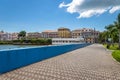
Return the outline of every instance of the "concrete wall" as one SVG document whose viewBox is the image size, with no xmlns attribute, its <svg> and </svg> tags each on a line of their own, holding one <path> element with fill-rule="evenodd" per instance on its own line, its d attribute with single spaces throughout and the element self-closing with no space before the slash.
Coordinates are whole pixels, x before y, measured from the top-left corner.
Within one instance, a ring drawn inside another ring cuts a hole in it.
<svg viewBox="0 0 120 80">
<path fill-rule="evenodd" d="M 49 58 L 62 54 L 66 52 L 74 50 L 79 48 L 84 47 L 90 44 L 72 44 L 70 45 L 62 45 L 52 46 L 40 47 L 28 48 L 20 49 L 6 50 L 0 51 L 0 74 L 16 69 L 30 64 L 43 60 Z"/>
</svg>

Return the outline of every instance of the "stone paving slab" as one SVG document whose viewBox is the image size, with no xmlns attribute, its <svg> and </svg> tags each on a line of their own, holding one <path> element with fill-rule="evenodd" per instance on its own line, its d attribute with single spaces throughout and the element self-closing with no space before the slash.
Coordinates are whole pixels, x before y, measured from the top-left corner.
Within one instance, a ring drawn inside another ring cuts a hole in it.
<svg viewBox="0 0 120 80">
<path fill-rule="evenodd" d="M 120 64 L 113 60 L 113 59 L 109 53 L 102 45 L 98 44 L 94 44 L 87 47 L 75 50 L 59 56 L 49 59 L 39 62 L 36 63 L 19 69 L 13 71 L 0 75 L 0 80 L 120 80 Z M 50 54 L 52 54 L 51 52 Z"/>
</svg>

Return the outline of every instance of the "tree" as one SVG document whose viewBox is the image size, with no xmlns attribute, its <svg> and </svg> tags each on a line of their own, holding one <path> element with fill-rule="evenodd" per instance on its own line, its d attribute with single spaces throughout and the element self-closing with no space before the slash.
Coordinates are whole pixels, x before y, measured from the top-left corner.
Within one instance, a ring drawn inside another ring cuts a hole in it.
<svg viewBox="0 0 120 80">
<path fill-rule="evenodd" d="M 26 31 L 20 31 L 18 35 L 19 40 L 20 39 L 24 39 L 26 36 Z"/>
<path fill-rule="evenodd" d="M 100 35 L 100 39 L 102 38 L 104 39 L 101 39 L 106 41 L 106 39 L 111 38 L 112 44 L 116 42 L 118 43 L 119 47 L 120 50 L 120 14 L 119 12 L 117 19 L 114 23 L 115 24 L 111 24 L 105 27 L 106 31 L 104 32 Z"/>
<path fill-rule="evenodd" d="M 118 42 L 119 48 L 120 50 L 120 14 L 119 12 L 117 19 L 118 20 L 114 22 L 114 26 L 115 26 L 118 32 L 119 40 L 119 44 Z"/>
<path fill-rule="evenodd" d="M 47 39 L 47 44 L 52 44 L 52 39 Z"/>
<path fill-rule="evenodd" d="M 116 33 L 117 29 L 116 28 L 113 24 L 111 24 L 105 27 L 108 32 L 108 38 L 111 38 L 112 44 L 114 43 L 114 39 L 116 38 L 114 38 L 117 34 Z"/>
<path fill-rule="evenodd" d="M 103 31 L 105 32 L 100 33 L 99 38 L 99 42 L 103 43 L 107 43 L 108 33 L 108 31 Z"/>
<path fill-rule="evenodd" d="M 3 31 L 2 29 L 0 32 L 3 33 L 5 32 Z"/>
</svg>

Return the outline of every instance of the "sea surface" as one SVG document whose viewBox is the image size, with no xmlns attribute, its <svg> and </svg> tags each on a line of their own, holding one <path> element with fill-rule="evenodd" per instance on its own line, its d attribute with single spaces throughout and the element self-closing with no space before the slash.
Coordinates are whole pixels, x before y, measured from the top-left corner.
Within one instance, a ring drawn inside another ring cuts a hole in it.
<svg viewBox="0 0 120 80">
<path fill-rule="evenodd" d="M 5 50 L 8 49 L 6 50 L 10 49 L 21 48 L 34 47 L 38 45 L 0 45 L 0 50 Z"/>
</svg>

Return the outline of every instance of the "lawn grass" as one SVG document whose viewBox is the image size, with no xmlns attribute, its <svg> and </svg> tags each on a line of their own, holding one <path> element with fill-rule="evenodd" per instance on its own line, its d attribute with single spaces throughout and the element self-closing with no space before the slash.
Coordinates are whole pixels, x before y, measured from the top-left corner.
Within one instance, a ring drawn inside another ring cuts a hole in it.
<svg viewBox="0 0 120 80">
<path fill-rule="evenodd" d="M 104 47 L 107 48 L 107 44 L 103 44 Z"/>
<path fill-rule="evenodd" d="M 120 50 L 116 50 L 112 52 L 112 54 L 113 58 L 117 60 L 119 63 L 120 61 Z"/>
<path fill-rule="evenodd" d="M 118 46 L 119 48 L 118 44 L 113 44 L 115 45 L 110 45 L 109 50 L 115 50 L 112 52 L 112 56 L 116 61 L 120 62 L 120 50 L 118 50 Z M 107 48 L 107 44 L 104 44 L 104 47 Z"/>
<path fill-rule="evenodd" d="M 118 50 L 118 46 L 119 48 L 118 44 L 113 44 L 115 45 L 111 45 L 109 49 L 112 50 Z"/>
<path fill-rule="evenodd" d="M 119 48 L 118 44 L 114 44 L 114 45 L 111 44 L 109 48 L 111 50 L 118 50 L 118 46 Z M 107 48 L 107 44 L 104 44 L 104 47 Z"/>
</svg>

